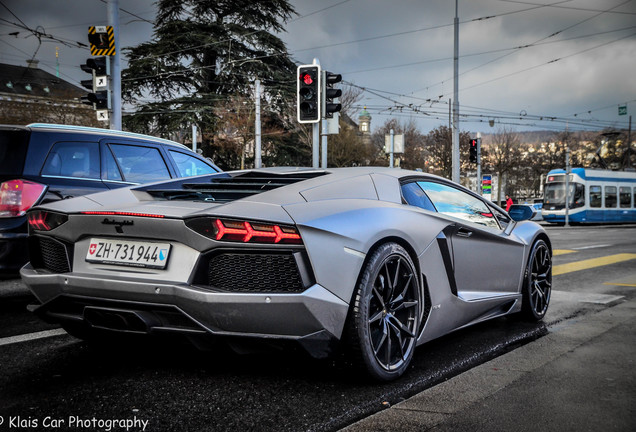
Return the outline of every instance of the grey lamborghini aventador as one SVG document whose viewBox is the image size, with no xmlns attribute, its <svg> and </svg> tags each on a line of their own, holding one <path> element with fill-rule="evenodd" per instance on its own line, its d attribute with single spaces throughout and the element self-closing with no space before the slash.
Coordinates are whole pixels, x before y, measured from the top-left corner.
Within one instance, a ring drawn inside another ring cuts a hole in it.
<svg viewBox="0 0 636 432">
<path fill-rule="evenodd" d="M 540 321 L 546 313 L 551 293 L 551 242 L 542 227 L 527 220 L 533 215 L 524 207 L 509 214 L 474 193 L 443 178 L 418 172 L 384 168 L 346 168 L 340 169 L 275 168 L 231 172 L 125 188 L 36 207 L 28 213 L 30 262 L 20 273 L 40 303 L 30 308 L 45 320 L 60 323 L 70 334 L 89 340 L 108 334 L 181 334 L 189 337 L 234 338 L 296 341 L 312 355 L 320 358 L 342 348 L 349 353 L 352 363 L 375 379 L 390 380 L 402 375 L 410 363 L 416 346 L 468 325 L 509 314 Z"/>
</svg>

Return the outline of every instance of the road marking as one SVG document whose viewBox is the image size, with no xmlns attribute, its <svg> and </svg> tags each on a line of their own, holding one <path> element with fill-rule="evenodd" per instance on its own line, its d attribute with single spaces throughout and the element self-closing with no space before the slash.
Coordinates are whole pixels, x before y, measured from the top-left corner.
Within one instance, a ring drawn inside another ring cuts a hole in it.
<svg viewBox="0 0 636 432">
<path fill-rule="evenodd" d="M 553 267 L 552 274 L 554 276 L 568 273 L 617 263 L 630 260 L 636 259 L 636 254 L 623 253 L 585 260 L 564 264 L 556 265 Z"/>
<path fill-rule="evenodd" d="M 553 256 L 562 255 L 577 252 L 574 250 L 556 249 L 554 250 L 553 251 Z"/>
<path fill-rule="evenodd" d="M 598 245 L 593 245 L 578 247 L 572 249 L 579 250 L 583 250 L 596 248 L 607 247 L 612 246 L 609 244 L 602 244 Z"/>
<path fill-rule="evenodd" d="M 636 283 L 631 284 L 629 283 L 613 283 L 607 282 L 603 284 L 605 285 L 616 286 L 634 287 L 636 287 Z"/>
<path fill-rule="evenodd" d="M 67 334 L 66 331 L 60 328 L 61 329 L 56 329 L 14 336 L 2 338 L 0 340 L 0 346 L 29 341 L 39 339 L 62 335 Z"/>
</svg>

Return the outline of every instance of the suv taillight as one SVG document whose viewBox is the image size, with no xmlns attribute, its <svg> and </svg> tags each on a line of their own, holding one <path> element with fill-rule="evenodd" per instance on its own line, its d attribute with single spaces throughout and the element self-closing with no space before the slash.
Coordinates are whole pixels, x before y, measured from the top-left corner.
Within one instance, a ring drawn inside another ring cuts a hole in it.
<svg viewBox="0 0 636 432">
<path fill-rule="evenodd" d="M 42 184 L 26 180 L 18 179 L 6 181 L 0 184 L 0 217 L 12 217 L 23 216 L 27 210 L 34 206 L 42 196 L 46 190 L 47 186 Z"/>
</svg>

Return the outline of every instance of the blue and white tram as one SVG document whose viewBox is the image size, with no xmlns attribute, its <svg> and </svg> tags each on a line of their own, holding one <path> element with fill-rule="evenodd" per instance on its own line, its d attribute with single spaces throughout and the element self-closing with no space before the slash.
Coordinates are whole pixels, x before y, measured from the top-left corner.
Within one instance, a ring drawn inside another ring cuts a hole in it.
<svg viewBox="0 0 636 432">
<path fill-rule="evenodd" d="M 636 172 L 615 171 L 575 168 L 571 170 L 569 181 L 569 221 L 576 223 L 611 223 L 636 222 Z M 542 211 L 543 219 L 548 222 L 565 223 L 565 170 L 560 169 L 550 171 L 547 176 L 544 191 L 544 199 Z"/>
</svg>

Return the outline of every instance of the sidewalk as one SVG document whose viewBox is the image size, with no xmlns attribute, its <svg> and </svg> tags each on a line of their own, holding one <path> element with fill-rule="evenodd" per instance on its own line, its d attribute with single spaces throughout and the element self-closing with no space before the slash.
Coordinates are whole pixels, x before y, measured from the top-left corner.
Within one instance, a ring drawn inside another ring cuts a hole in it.
<svg viewBox="0 0 636 432">
<path fill-rule="evenodd" d="M 379 431 L 551 431 L 636 431 L 636 301 L 627 301 L 594 314 L 568 320 L 549 328 L 550 333 L 546 336 L 431 388 L 405 401 L 345 428 L 346 432 Z"/>
</svg>

